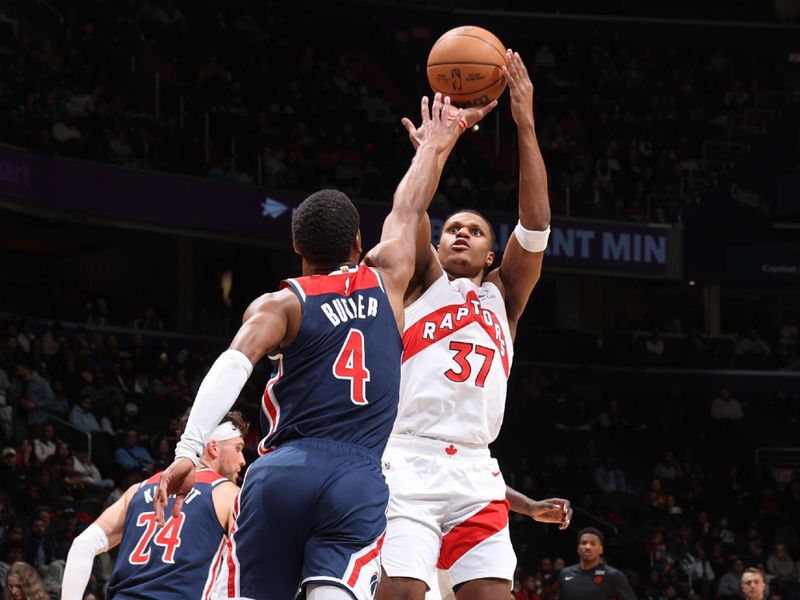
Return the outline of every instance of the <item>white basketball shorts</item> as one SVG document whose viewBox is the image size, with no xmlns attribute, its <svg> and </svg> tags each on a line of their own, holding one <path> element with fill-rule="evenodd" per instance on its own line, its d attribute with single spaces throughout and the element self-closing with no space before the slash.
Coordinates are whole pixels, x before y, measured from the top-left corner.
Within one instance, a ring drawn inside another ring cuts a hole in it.
<svg viewBox="0 0 800 600">
<path fill-rule="evenodd" d="M 447 571 L 453 587 L 478 578 L 498 578 L 513 581 L 516 558 L 510 540 L 508 525 L 508 504 L 505 498 L 506 487 L 497 462 L 486 448 L 474 448 L 437 440 L 407 436 L 391 436 L 383 457 L 383 472 L 390 489 L 390 498 L 387 510 L 388 527 L 382 551 L 382 565 L 388 576 L 414 578 L 424 581 L 429 589 L 435 587 L 436 568 Z"/>
</svg>

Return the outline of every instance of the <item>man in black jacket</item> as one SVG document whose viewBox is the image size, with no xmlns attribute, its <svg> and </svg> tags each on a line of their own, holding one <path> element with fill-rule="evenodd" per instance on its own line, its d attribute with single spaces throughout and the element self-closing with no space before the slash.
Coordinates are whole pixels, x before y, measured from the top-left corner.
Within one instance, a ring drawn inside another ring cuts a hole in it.
<svg viewBox="0 0 800 600">
<path fill-rule="evenodd" d="M 602 558 L 604 538 L 602 533 L 596 528 L 585 528 L 579 532 L 577 550 L 580 562 L 565 568 L 560 572 L 559 579 L 560 588 L 559 595 L 559 600 L 637 600 L 625 574 L 605 563 Z"/>
</svg>

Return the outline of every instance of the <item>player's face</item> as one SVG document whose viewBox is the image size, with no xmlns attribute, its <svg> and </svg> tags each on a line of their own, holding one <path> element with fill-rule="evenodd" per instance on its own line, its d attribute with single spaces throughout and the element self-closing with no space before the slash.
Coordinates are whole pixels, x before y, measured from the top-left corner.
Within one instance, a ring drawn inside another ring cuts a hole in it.
<svg viewBox="0 0 800 600">
<path fill-rule="evenodd" d="M 602 554 L 603 546 L 598 536 L 593 534 L 588 533 L 581 536 L 578 547 L 578 554 L 581 560 L 588 562 L 593 562 L 599 559 Z"/>
<path fill-rule="evenodd" d="M 443 268 L 451 277 L 474 277 L 480 275 L 487 266 L 491 264 L 494 258 L 490 228 L 487 222 L 477 214 L 466 212 L 453 214 L 445 223 L 440 239 L 438 249 L 439 258 Z"/>
<path fill-rule="evenodd" d="M 242 437 L 238 436 L 221 442 L 219 446 L 219 473 L 229 479 L 235 482 L 242 468 L 245 464 L 245 460 L 242 453 L 245 444 Z"/>
<path fill-rule="evenodd" d="M 25 594 L 22 587 L 20 579 L 14 575 L 9 575 L 7 579 L 7 583 L 8 593 L 9 597 L 13 600 L 25 600 Z"/>
<path fill-rule="evenodd" d="M 745 573 L 742 578 L 741 587 L 746 599 L 749 600 L 763 600 L 765 589 L 765 582 L 762 576 L 756 573 Z"/>
</svg>

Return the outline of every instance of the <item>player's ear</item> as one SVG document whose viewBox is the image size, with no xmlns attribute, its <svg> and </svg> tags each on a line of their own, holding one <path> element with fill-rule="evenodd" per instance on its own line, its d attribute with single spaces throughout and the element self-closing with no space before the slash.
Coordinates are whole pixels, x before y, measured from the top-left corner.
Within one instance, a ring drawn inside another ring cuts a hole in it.
<svg viewBox="0 0 800 600">
<path fill-rule="evenodd" d="M 486 267 L 487 267 L 491 266 L 494 262 L 495 258 L 495 253 L 494 251 L 490 251 L 487 255 L 486 262 Z"/>
<path fill-rule="evenodd" d="M 216 459 L 219 455 L 219 444 L 218 440 L 210 440 L 206 447 L 207 452 L 212 459 Z"/>
<path fill-rule="evenodd" d="M 362 238 L 360 228 L 357 232 L 354 242 L 354 246 L 353 247 L 355 256 L 360 257 L 362 253 L 363 248 L 362 247 Z"/>
<path fill-rule="evenodd" d="M 292 242 L 292 246 L 295 253 L 299 255 L 303 255 L 302 254 L 294 240 Z"/>
</svg>

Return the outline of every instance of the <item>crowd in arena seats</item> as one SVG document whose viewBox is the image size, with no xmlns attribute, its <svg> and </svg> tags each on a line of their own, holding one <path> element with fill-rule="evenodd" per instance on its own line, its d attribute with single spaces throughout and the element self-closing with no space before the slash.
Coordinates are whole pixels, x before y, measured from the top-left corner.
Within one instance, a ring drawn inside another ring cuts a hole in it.
<svg viewBox="0 0 800 600">
<path fill-rule="evenodd" d="M 741 598 L 739 578 L 747 566 L 766 570 L 771 600 L 796 598 L 800 588 L 800 482 L 797 469 L 754 462 L 757 447 L 793 446 L 797 423 L 790 407 L 798 398 L 781 392 L 754 394 L 741 401 L 734 390 L 723 389 L 717 394 L 681 389 L 662 390 L 652 385 L 644 395 L 627 390 L 625 381 L 600 387 L 585 371 L 540 368 L 517 374 L 507 409 L 504 429 L 496 447 L 508 483 L 535 497 L 567 496 L 577 505 L 574 527 L 596 526 L 606 531 L 606 560 L 626 571 L 640 599 L 672 599 Z M 520 517 L 512 521 L 512 535 L 520 555 L 521 600 L 555 598 L 554 565 L 577 562 L 575 537 L 554 531 L 543 534 L 542 528 Z M 793 424 L 783 427 L 780 420 L 789 418 Z"/>
<path fill-rule="evenodd" d="M 238 7 L 184 0 L 156 3 L 119 0 L 105 7 L 124 19 L 111 19 L 88 0 L 62 0 L 54 3 L 66 19 L 57 34 L 43 35 L 30 18 L 20 18 L 9 61 L 0 67 L 0 141 L 63 155 L 191 174 L 240 183 L 257 182 L 256 165 L 260 156 L 265 185 L 306 191 L 333 185 L 357 197 L 387 201 L 410 155 L 399 117 L 416 114 L 416 92 L 426 92 L 421 64 L 439 32 L 420 21 L 360 16 L 357 9 L 333 29 L 323 20 L 277 3 Z M 539 139 L 549 168 L 554 206 L 575 215 L 632 220 L 672 218 L 654 211 L 647 215 L 649 194 L 681 194 L 681 179 L 699 171 L 703 139 L 727 139 L 727 127 L 744 123 L 746 110 L 754 106 L 759 91 L 785 88 L 782 76 L 771 56 L 748 50 L 636 45 L 608 32 L 585 41 L 515 40 L 536 85 Z M 500 153 L 494 149 L 494 135 L 485 133 L 460 146 L 445 175 L 437 203 L 514 209 L 513 126 L 505 111 L 502 121 Z M 205 142 L 205 112 L 211 125 L 208 148 Z M 231 151 L 233 136 L 239 141 L 236 158 Z M 286 33 L 303 29 L 303 38 Z"/>
<path fill-rule="evenodd" d="M 628 573 L 641 599 L 725 598 L 740 570 L 756 564 L 766 568 L 773 600 L 797 598 L 800 551 L 800 482 L 797 472 L 753 463 L 755 448 L 793 444 L 797 420 L 790 408 L 799 398 L 784 392 L 739 395 L 735 389 L 720 389 L 716 394 L 690 389 L 635 391 L 625 378 L 601 385 L 589 368 L 539 367 L 521 361 L 512 372 L 504 429 L 494 448 L 508 483 L 533 498 L 569 497 L 577 510 L 571 531 L 562 532 L 513 515 L 512 536 L 520 559 L 514 588 L 517 600 L 553 599 L 558 570 L 576 561 L 574 531 L 587 525 L 600 527 L 606 535 L 607 560 Z M 187 341 L 169 334 L 142 334 L 66 324 L 60 326 L 20 319 L 3 322 L 0 354 L 0 586 L 5 585 L 7 569 L 21 562 L 32 566 L 45 589 L 55 598 L 70 541 L 132 483 L 170 464 L 179 431 L 178 418 L 190 404 L 208 365 L 222 348 L 215 341 Z M 260 365 L 237 405 L 255 423 L 266 365 Z M 95 564 L 90 590 L 100 599 L 114 559 L 103 555 Z M 253 460 L 258 428 L 252 428 L 246 454 Z"/>
<path fill-rule="evenodd" d="M 0 587 L 5 587 L 7 570 L 21 561 L 34 567 L 47 593 L 57 599 L 66 555 L 72 540 L 130 485 L 171 463 L 179 430 L 179 418 L 191 402 L 207 365 L 220 350 L 208 342 L 187 343 L 177 338 L 149 338 L 129 333 L 111 334 L 88 331 L 82 326 L 41 325 L 24 320 L 4 322 L 0 351 Z M 91 587 L 99 599 L 113 563 L 107 555 L 97 561 Z M 252 452 L 256 441 L 250 440 Z"/>
</svg>

